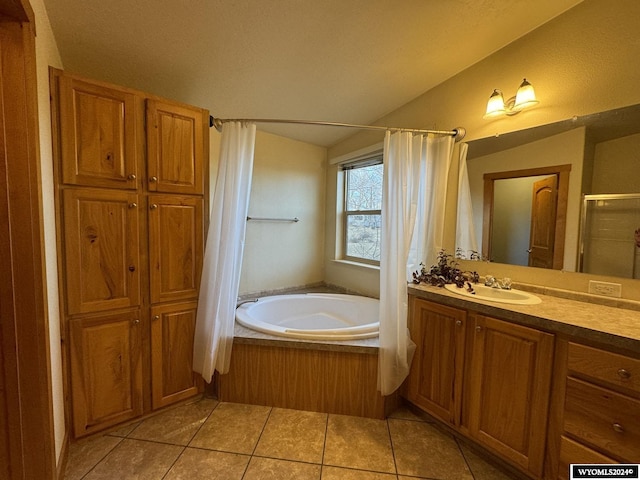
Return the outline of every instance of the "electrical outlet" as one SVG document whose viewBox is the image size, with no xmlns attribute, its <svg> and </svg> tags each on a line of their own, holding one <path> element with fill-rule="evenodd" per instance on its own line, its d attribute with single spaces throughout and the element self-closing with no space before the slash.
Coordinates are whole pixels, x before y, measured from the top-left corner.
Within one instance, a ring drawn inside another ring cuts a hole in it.
<svg viewBox="0 0 640 480">
<path fill-rule="evenodd" d="M 621 296 L 621 284 L 607 282 L 589 280 L 589 293 L 604 296 L 620 298 Z"/>
</svg>

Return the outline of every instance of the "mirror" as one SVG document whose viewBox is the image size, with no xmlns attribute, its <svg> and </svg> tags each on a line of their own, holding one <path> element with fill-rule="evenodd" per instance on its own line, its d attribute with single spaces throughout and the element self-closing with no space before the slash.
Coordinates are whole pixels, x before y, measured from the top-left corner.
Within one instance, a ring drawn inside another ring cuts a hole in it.
<svg viewBox="0 0 640 480">
<path fill-rule="evenodd" d="M 640 225 L 640 104 L 567 120 L 511 133 L 468 142 L 467 164 L 476 237 L 483 256 L 491 261 L 516 265 L 532 266 L 640 279 L 640 248 L 636 244 L 635 231 Z"/>
</svg>

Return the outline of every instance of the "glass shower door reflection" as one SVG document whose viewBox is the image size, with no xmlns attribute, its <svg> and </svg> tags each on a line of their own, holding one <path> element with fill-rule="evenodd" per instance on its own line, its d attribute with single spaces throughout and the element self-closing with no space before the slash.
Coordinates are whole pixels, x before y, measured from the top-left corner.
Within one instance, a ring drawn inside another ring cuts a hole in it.
<svg viewBox="0 0 640 480">
<path fill-rule="evenodd" d="M 580 246 L 580 272 L 627 278 L 640 278 L 640 248 L 636 242 L 636 233 L 640 228 L 640 194 L 612 194 L 608 195 L 585 195 L 583 200 L 581 241 Z"/>
</svg>

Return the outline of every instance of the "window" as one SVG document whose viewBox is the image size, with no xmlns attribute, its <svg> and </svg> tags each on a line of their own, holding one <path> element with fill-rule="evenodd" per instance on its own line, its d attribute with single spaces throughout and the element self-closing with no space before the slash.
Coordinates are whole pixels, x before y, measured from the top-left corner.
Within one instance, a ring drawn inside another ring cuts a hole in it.
<svg viewBox="0 0 640 480">
<path fill-rule="evenodd" d="M 380 241 L 383 167 L 381 155 L 343 166 L 345 178 L 344 184 L 345 188 L 344 213 L 343 255 L 344 259 L 379 265 L 380 257 Z"/>
</svg>

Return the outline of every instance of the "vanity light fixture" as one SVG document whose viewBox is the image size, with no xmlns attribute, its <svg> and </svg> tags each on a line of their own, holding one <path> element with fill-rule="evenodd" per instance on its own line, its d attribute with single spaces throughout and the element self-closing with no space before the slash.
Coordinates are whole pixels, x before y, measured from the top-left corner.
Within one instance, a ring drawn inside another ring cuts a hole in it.
<svg viewBox="0 0 640 480">
<path fill-rule="evenodd" d="M 510 98 L 505 103 L 503 95 L 501 90 L 495 88 L 491 95 L 487 104 L 486 112 L 483 118 L 488 118 L 497 117 L 503 115 L 512 116 L 524 109 L 540 103 L 536 98 L 534 90 L 531 84 L 525 78 L 519 87 L 515 96 Z"/>
</svg>

